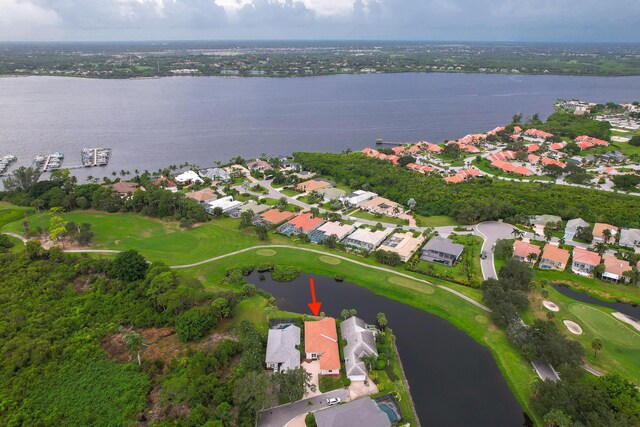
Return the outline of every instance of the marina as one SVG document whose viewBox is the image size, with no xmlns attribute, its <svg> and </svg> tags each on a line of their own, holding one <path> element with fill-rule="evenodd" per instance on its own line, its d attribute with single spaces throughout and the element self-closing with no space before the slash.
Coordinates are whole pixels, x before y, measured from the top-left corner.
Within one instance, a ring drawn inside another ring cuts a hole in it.
<svg viewBox="0 0 640 427">
<path fill-rule="evenodd" d="M 105 147 L 99 148 L 83 148 L 81 152 L 82 164 L 84 167 L 105 166 L 108 164 L 111 153 L 111 148 Z"/>
<path fill-rule="evenodd" d="M 5 173 L 4 172 L 9 168 L 9 166 L 17 160 L 17 157 L 12 155 L 7 155 L 1 158 L 0 159 L 0 175 Z"/>
<path fill-rule="evenodd" d="M 60 169 L 64 158 L 64 154 L 60 152 L 44 155 L 38 155 L 34 158 L 33 165 L 37 168 L 42 172 Z"/>
</svg>

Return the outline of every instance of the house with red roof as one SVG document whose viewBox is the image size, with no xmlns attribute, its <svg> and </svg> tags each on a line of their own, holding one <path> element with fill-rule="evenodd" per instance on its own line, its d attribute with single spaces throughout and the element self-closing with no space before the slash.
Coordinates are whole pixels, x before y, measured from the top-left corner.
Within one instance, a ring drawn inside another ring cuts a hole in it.
<svg viewBox="0 0 640 427">
<path fill-rule="evenodd" d="M 536 138 L 540 138 L 544 139 L 549 138 L 555 136 L 552 134 L 541 130 L 535 129 L 529 129 L 525 131 L 525 135 Z"/>
<path fill-rule="evenodd" d="M 293 235 L 306 234 L 307 235 L 319 227 L 325 222 L 323 218 L 315 217 L 312 213 L 306 212 L 294 217 L 277 228 L 277 232 L 289 236 Z"/>
<path fill-rule="evenodd" d="M 537 144 L 529 144 L 527 145 L 526 145 L 528 154 L 529 153 L 532 153 L 537 151 L 540 150 L 540 146 Z"/>
<path fill-rule="evenodd" d="M 461 170 L 454 175 L 444 178 L 445 182 L 450 183 L 459 183 L 467 179 L 474 177 L 482 177 L 483 175 L 481 171 L 477 169 L 473 168 L 468 168 L 470 169 Z"/>
<path fill-rule="evenodd" d="M 271 209 L 267 211 L 254 218 L 253 223 L 255 226 L 260 224 L 265 225 L 277 225 L 289 220 L 295 217 L 295 213 L 287 211 L 281 211 L 277 209 Z"/>
<path fill-rule="evenodd" d="M 334 318 L 326 317 L 316 321 L 304 321 L 305 339 L 305 357 L 309 360 L 320 360 L 320 375 L 339 375 L 341 366 L 340 359 L 337 333 L 336 322 Z"/>
<path fill-rule="evenodd" d="M 572 271 L 577 274 L 584 275 L 588 275 L 592 274 L 594 269 L 601 263 L 601 257 L 598 253 L 590 251 L 577 247 L 573 251 Z"/>
<path fill-rule="evenodd" d="M 540 160 L 540 156 L 535 155 L 533 154 L 529 154 L 527 158 L 528 161 L 532 164 L 537 164 Z"/>
<path fill-rule="evenodd" d="M 625 260 L 621 260 L 610 254 L 604 254 L 603 258 L 605 269 L 601 276 L 602 279 L 611 281 L 616 283 L 623 282 L 629 282 L 630 278 L 624 275 L 624 273 L 632 270 L 631 264 Z"/>
<path fill-rule="evenodd" d="M 539 266 L 543 269 L 550 269 L 557 270 L 561 271 L 565 269 L 570 257 L 569 251 L 559 248 L 559 247 L 549 243 L 544 246 Z"/>
<path fill-rule="evenodd" d="M 581 143 L 586 143 L 590 145 L 591 146 L 608 146 L 609 142 L 608 141 L 592 137 L 586 135 L 582 135 L 577 137 L 576 138 L 575 140 L 579 147 Z"/>
<path fill-rule="evenodd" d="M 540 158 L 541 163 L 546 166 L 551 165 L 555 165 L 564 168 L 566 167 L 566 163 L 561 162 L 554 159 L 549 158 L 549 157 L 544 156 Z"/>
<path fill-rule="evenodd" d="M 502 170 L 502 171 L 516 174 L 524 176 L 533 176 L 534 172 L 527 168 L 523 166 L 511 163 L 506 162 L 501 160 L 496 160 L 490 164 L 493 167 Z"/>
<path fill-rule="evenodd" d="M 541 252 L 541 248 L 528 242 L 516 240 L 513 245 L 513 257 L 518 260 L 522 262 L 535 263 Z M 533 256 L 530 262 L 530 255 L 535 255 L 535 259 Z"/>
<path fill-rule="evenodd" d="M 493 162 L 497 160 L 501 161 L 514 160 L 516 157 L 516 152 L 511 150 L 507 150 L 502 152 L 496 153 L 489 156 L 488 159 L 489 161 Z"/>
<path fill-rule="evenodd" d="M 555 151 L 559 151 L 563 149 L 563 148 L 567 146 L 567 143 L 563 141 L 564 142 L 550 143 L 548 147 L 549 149 Z"/>
</svg>

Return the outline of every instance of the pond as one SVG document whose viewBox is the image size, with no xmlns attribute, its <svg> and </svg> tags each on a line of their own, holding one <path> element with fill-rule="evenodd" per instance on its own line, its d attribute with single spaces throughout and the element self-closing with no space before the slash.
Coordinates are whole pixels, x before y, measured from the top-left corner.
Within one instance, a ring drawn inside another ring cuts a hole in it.
<svg viewBox="0 0 640 427">
<path fill-rule="evenodd" d="M 610 308 L 637 319 L 640 319 L 640 306 L 618 302 L 607 302 L 591 296 L 584 292 L 576 291 L 566 286 L 554 284 L 551 286 L 557 291 L 563 295 L 578 301 L 603 307 Z"/>
<path fill-rule="evenodd" d="M 500 372 L 490 352 L 467 335 L 439 317 L 386 298 L 354 284 L 343 282 L 339 283 L 327 277 L 302 275 L 292 282 L 282 283 L 273 281 L 267 273 L 261 281 L 258 272 L 253 272 L 246 280 L 273 295 L 279 308 L 284 310 L 305 313 L 310 312 L 307 305 L 310 301 L 309 278 L 314 277 L 318 302 L 322 301 L 322 309 L 328 316 L 339 317 L 343 308 L 355 308 L 359 316 L 369 323 L 375 323 L 377 312 L 384 312 L 397 338 L 397 344 L 416 408 L 422 425 L 429 426 L 516 426 L 525 424 L 526 417 Z"/>
</svg>

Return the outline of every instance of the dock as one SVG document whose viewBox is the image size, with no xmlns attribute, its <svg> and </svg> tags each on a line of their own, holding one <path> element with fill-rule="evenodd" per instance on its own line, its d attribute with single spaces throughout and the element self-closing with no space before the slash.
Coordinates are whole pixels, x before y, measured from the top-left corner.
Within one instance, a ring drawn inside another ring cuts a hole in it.
<svg viewBox="0 0 640 427">
<path fill-rule="evenodd" d="M 101 147 L 97 148 L 83 148 L 81 151 L 82 165 L 85 167 L 106 166 L 108 164 L 111 153 L 111 148 L 107 147 Z"/>
<path fill-rule="evenodd" d="M 415 141 L 411 142 L 405 142 L 389 141 L 385 141 L 381 139 L 377 139 L 376 141 L 376 145 L 390 145 L 395 146 L 412 145 L 417 143 Z"/>
<path fill-rule="evenodd" d="M 60 169 L 64 158 L 64 154 L 60 152 L 56 152 L 51 154 L 39 155 L 34 158 L 33 165 L 42 172 L 45 172 Z"/>
<path fill-rule="evenodd" d="M 0 175 L 4 174 L 5 172 L 9 167 L 9 166 L 17 160 L 17 157 L 12 155 L 7 155 L 1 158 L 0 159 Z"/>
</svg>

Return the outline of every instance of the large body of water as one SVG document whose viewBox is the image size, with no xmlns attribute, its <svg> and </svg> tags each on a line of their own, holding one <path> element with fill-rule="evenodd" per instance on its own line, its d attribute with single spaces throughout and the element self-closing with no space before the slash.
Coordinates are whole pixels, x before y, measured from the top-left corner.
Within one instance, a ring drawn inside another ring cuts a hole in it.
<svg viewBox="0 0 640 427">
<path fill-rule="evenodd" d="M 19 164 L 29 164 L 37 153 L 61 151 L 66 155 L 64 166 L 79 165 L 81 147 L 110 146 L 114 151 L 110 167 L 76 172 L 80 176 L 103 176 L 114 170 L 150 170 L 187 161 L 205 167 L 238 155 L 249 157 L 265 154 L 287 154 L 294 151 L 341 151 L 347 148 L 358 149 L 374 144 L 377 138 L 398 141 L 429 140 L 435 142 L 460 137 L 468 133 L 485 131 L 509 121 L 513 113 L 549 115 L 557 98 L 581 98 L 599 102 L 640 100 L 640 77 L 616 77 L 526 76 L 434 73 L 430 74 L 398 74 L 344 75 L 302 78 L 245 78 L 187 77 L 141 80 L 101 80 L 49 77 L 0 78 L 0 156 L 10 153 L 19 156 Z"/>
<path fill-rule="evenodd" d="M 384 312 L 397 338 L 397 344 L 421 424 L 432 427 L 467 426 L 522 426 L 525 420 L 522 410 L 503 378 L 490 352 L 467 335 L 439 317 L 380 296 L 366 289 L 350 283 L 338 283 L 329 278 L 314 276 L 318 300 L 323 302 L 322 309 L 329 316 L 338 317 L 343 308 L 356 308 L 359 316 L 369 323 L 375 323 L 377 312 Z M 308 312 L 309 295 L 309 275 L 302 275 L 291 283 L 274 283 L 267 274 L 264 280 L 259 280 L 258 273 L 253 273 L 247 280 L 275 296 L 277 306 L 284 310 L 298 312 Z"/>
</svg>

